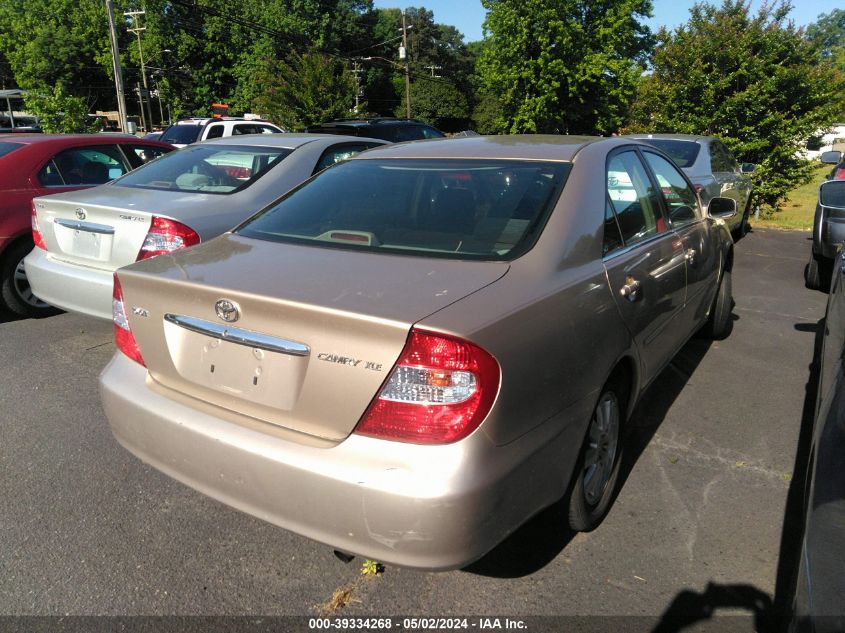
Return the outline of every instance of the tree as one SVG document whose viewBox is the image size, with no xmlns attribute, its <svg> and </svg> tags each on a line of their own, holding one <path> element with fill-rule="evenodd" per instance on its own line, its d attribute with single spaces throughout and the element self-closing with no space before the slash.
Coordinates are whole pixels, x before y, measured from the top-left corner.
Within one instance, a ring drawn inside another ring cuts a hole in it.
<svg viewBox="0 0 845 633">
<path fill-rule="evenodd" d="M 785 0 L 776 5 L 764 4 L 756 15 L 751 15 L 748 3 L 741 0 L 725 0 L 720 9 L 705 3 L 692 7 L 689 21 L 671 33 L 661 29 L 658 35 L 659 45 L 653 57 L 653 73 L 643 80 L 631 114 L 630 129 L 636 131 L 687 133 L 720 136 L 741 161 L 757 163 L 755 197 L 759 201 L 776 208 L 790 189 L 807 180 L 809 167 L 799 151 L 806 140 L 833 121 L 836 98 L 843 85 L 829 65 L 821 62 L 818 47 L 809 42 L 787 17 L 791 7 Z"/>
<path fill-rule="evenodd" d="M 837 9 L 827 14 L 819 15 L 816 22 L 808 26 L 806 34 L 808 39 L 819 47 L 822 61 L 830 64 L 840 75 L 845 76 L 845 9 Z M 840 94 L 837 119 L 842 120 L 845 116 L 845 94 Z"/>
<path fill-rule="evenodd" d="M 45 86 L 29 91 L 25 98 L 25 106 L 28 111 L 38 117 L 40 127 L 47 133 L 83 133 L 95 131 L 98 123 L 88 116 L 88 105 L 85 99 L 70 95 L 61 81 L 51 88 Z"/>
<path fill-rule="evenodd" d="M 341 62 L 334 58 L 316 53 L 299 54 L 294 52 L 287 62 L 268 62 L 268 71 L 259 78 L 265 90 L 254 100 L 258 109 L 273 120 L 291 130 L 300 130 L 312 124 L 347 116 L 353 106 L 356 87 L 352 76 Z"/>
<path fill-rule="evenodd" d="M 479 73 L 488 92 L 499 96 L 502 107 L 502 127 L 509 132 L 549 132 L 608 134 L 616 130 L 625 119 L 629 102 L 634 97 L 636 80 L 643 70 L 651 44 L 650 30 L 638 20 L 651 14 L 652 0 L 481 0 L 488 13 L 483 26 L 489 37 L 479 61 Z"/>
<path fill-rule="evenodd" d="M 419 119 L 439 129 L 449 132 L 456 132 L 466 129 L 470 116 L 469 106 L 465 94 L 457 88 L 453 82 L 443 77 L 436 77 L 421 75 L 411 85 L 411 98 L 414 118 Z M 405 116 L 405 108 L 403 103 L 397 109 L 397 116 Z"/>
<path fill-rule="evenodd" d="M 18 87 L 26 89 L 42 89 L 47 85 L 51 89 L 61 83 L 76 96 L 82 97 L 91 105 L 109 102 L 114 99 L 114 85 L 110 80 L 107 70 L 111 64 L 110 60 L 107 19 L 104 2 L 89 0 L 3 0 L 0 5 L 0 52 L 8 61 Z"/>
</svg>

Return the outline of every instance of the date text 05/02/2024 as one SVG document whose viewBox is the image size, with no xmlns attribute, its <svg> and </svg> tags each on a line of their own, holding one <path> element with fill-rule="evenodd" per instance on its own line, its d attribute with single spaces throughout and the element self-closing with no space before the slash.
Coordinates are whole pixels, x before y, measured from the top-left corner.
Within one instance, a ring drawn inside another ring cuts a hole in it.
<svg viewBox="0 0 845 633">
<path fill-rule="evenodd" d="M 518 619 L 493 617 L 457 618 L 435 617 L 405 617 L 401 618 L 381 617 L 368 618 L 362 617 L 344 617 L 342 618 L 309 618 L 308 627 L 312 630 L 327 630 L 344 631 L 367 630 L 395 630 L 412 631 L 416 630 L 433 631 L 458 630 L 528 630 L 525 621 Z"/>
</svg>

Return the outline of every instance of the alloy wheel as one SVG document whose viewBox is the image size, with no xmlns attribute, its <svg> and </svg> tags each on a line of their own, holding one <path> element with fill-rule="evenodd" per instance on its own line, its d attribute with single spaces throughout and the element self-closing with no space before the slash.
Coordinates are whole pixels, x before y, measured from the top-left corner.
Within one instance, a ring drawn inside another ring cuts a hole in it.
<svg viewBox="0 0 845 633">
<path fill-rule="evenodd" d="M 585 498 L 588 504 L 593 505 L 598 504 L 604 494 L 613 471 L 618 447 L 620 422 L 619 405 L 616 395 L 612 392 L 605 392 L 595 410 L 588 433 L 588 443 L 584 459 L 583 489 Z"/>
</svg>

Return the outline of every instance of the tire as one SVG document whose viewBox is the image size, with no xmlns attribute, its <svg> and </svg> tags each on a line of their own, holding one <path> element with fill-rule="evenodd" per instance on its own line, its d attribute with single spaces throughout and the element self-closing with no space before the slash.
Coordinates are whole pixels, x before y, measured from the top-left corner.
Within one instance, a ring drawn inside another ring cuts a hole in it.
<svg viewBox="0 0 845 633">
<path fill-rule="evenodd" d="M 568 499 L 568 524 L 573 531 L 591 531 L 599 525 L 607 513 L 615 494 L 623 449 L 622 426 L 627 408 L 625 393 L 620 387 L 621 381 L 611 381 L 604 387 L 591 417 L 584 443 L 580 453 Z"/>
<path fill-rule="evenodd" d="M 21 241 L 10 247 L 0 264 L 0 298 L 7 309 L 16 315 L 24 317 L 39 317 L 57 314 L 59 310 L 37 298 L 32 292 L 25 275 L 23 260 L 33 247 L 32 241 Z"/>
<path fill-rule="evenodd" d="M 805 280 L 805 285 L 808 289 L 817 290 L 828 293 L 831 285 L 833 262 L 829 259 L 822 256 L 812 253 L 804 272 Z"/>
<path fill-rule="evenodd" d="M 748 222 L 750 214 L 751 199 L 750 196 L 747 203 L 741 219 L 740 224 L 736 231 L 738 237 L 742 238 L 746 236 L 748 232 Z"/>
<path fill-rule="evenodd" d="M 805 287 L 812 290 L 817 290 L 821 289 L 821 273 L 818 258 L 816 255 L 811 253 L 809 261 L 804 270 Z"/>
<path fill-rule="evenodd" d="M 709 318 L 703 329 L 703 334 L 708 338 L 715 340 L 720 340 L 725 338 L 730 334 L 732 327 L 731 313 L 733 300 L 732 297 L 732 282 L 731 271 L 725 270 L 722 275 L 718 289 L 711 309 Z"/>
</svg>

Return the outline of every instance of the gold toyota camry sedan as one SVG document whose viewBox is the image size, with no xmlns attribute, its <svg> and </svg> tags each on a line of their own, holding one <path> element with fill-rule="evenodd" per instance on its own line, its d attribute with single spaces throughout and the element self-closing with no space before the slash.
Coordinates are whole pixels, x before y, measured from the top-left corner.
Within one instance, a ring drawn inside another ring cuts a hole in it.
<svg viewBox="0 0 845 633">
<path fill-rule="evenodd" d="M 372 149 L 313 177 L 230 232 L 201 245 L 129 265 L 115 275 L 113 307 L 117 352 L 100 377 L 102 400 L 116 439 L 141 459 L 210 497 L 342 551 L 398 565 L 429 569 L 460 568 L 481 557 L 541 509 L 564 498 L 574 530 L 593 530 L 607 513 L 615 491 L 626 419 L 644 389 L 695 332 L 724 338 L 730 327 L 733 243 L 723 220 L 736 212 L 734 201 L 715 197 L 704 211 L 688 179 L 660 150 L 631 139 L 540 136 L 500 136 L 427 141 Z"/>
</svg>

